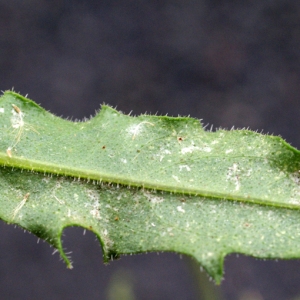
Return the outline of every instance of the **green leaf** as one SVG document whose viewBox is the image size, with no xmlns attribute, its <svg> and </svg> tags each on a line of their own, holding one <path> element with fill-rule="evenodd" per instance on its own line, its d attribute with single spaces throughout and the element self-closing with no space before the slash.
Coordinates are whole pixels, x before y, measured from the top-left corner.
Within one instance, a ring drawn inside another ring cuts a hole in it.
<svg viewBox="0 0 300 300">
<path fill-rule="evenodd" d="M 174 118 L 143 115 L 138 117 L 126 116 L 107 106 L 103 106 L 100 112 L 93 119 L 82 122 L 72 122 L 53 116 L 31 101 L 13 92 L 5 92 L 0 99 L 0 173 L 0 218 L 7 222 L 16 224 L 44 239 L 57 248 L 69 267 L 71 263 L 63 251 L 61 243 L 61 233 L 66 226 L 81 226 L 94 232 L 102 244 L 105 262 L 121 254 L 154 251 L 174 251 L 193 256 L 218 283 L 222 279 L 224 257 L 229 253 L 236 252 L 263 258 L 300 258 L 299 221 L 300 196 L 299 177 L 300 153 L 278 137 L 262 135 L 246 130 L 206 132 L 197 119 L 185 118 Z"/>
</svg>

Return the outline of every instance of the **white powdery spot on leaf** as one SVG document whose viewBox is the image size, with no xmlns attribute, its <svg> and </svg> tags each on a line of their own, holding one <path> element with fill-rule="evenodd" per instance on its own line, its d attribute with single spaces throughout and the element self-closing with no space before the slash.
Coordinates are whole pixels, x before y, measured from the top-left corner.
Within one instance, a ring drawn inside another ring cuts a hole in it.
<svg viewBox="0 0 300 300">
<path fill-rule="evenodd" d="M 48 184 L 50 180 L 48 177 L 45 177 L 41 180 L 44 182 Z"/>
<path fill-rule="evenodd" d="M 180 213 L 185 213 L 185 210 L 181 207 L 183 206 L 177 206 L 177 211 L 182 212 Z"/>
<path fill-rule="evenodd" d="M 160 157 L 159 158 L 160 163 L 161 162 L 165 156 L 165 155 L 169 155 L 173 153 L 169 150 L 167 149 L 160 149 L 160 151 L 156 156 Z"/>
<path fill-rule="evenodd" d="M 127 163 L 127 160 L 123 158 L 121 158 L 121 162 L 125 164 Z"/>
<path fill-rule="evenodd" d="M 252 170 L 252 168 L 251 168 L 249 169 L 248 169 L 247 173 L 244 175 L 248 177 L 251 176 Z"/>
<path fill-rule="evenodd" d="M 208 153 L 212 151 L 212 148 L 208 147 L 209 146 L 200 147 L 192 145 L 191 146 L 182 148 L 181 151 L 182 154 L 193 153 L 195 151 L 201 151 L 206 152 Z"/>
<path fill-rule="evenodd" d="M 291 173 L 290 178 L 293 182 L 295 186 L 294 187 L 291 191 L 291 194 L 289 202 L 292 204 L 300 204 L 300 174 L 297 172 L 296 172 L 292 174 Z"/>
<path fill-rule="evenodd" d="M 194 145 L 187 147 L 181 149 L 181 153 L 183 154 L 192 153 L 196 150 L 200 150 L 200 148 L 196 146 L 192 146 Z"/>
<path fill-rule="evenodd" d="M 235 185 L 235 189 L 237 192 L 240 188 L 240 182 L 239 177 L 240 171 L 239 167 L 237 163 L 235 163 L 232 165 L 233 166 L 228 168 L 227 176 L 227 180 L 232 181 Z"/>
<path fill-rule="evenodd" d="M 104 244 L 105 245 L 103 245 L 105 249 L 108 249 L 113 246 L 114 242 L 109 238 L 109 233 L 107 229 L 104 229 L 102 232 L 102 240 Z"/>
<path fill-rule="evenodd" d="M 90 213 L 94 218 L 99 220 L 102 219 L 100 215 L 99 208 L 99 203 L 95 203 L 94 205 L 94 209 L 89 211 L 91 212 Z"/>
<path fill-rule="evenodd" d="M 200 149 L 203 151 L 206 152 L 210 152 L 213 150 L 209 147 L 204 147 Z"/>
<path fill-rule="evenodd" d="M 154 126 L 154 124 L 146 121 L 144 121 L 137 124 L 130 125 L 126 130 L 127 133 L 129 133 L 133 140 L 134 139 L 144 130 L 144 125 L 147 125 Z"/>
<path fill-rule="evenodd" d="M 91 190 L 88 189 L 87 192 L 88 198 L 94 203 L 86 203 L 85 206 L 90 206 L 94 209 L 90 210 L 90 213 L 94 218 L 99 220 L 103 218 L 100 215 L 100 205 L 99 200 L 100 200 L 98 195 L 95 191 Z"/>
<path fill-rule="evenodd" d="M 141 131 L 141 126 L 140 128 L 139 124 L 135 124 L 130 126 L 126 129 L 126 130 L 130 135 L 133 139 L 138 135 L 139 135 Z"/>
<path fill-rule="evenodd" d="M 227 154 L 228 154 L 234 151 L 232 150 L 234 149 L 229 149 L 224 152 Z"/>
<path fill-rule="evenodd" d="M 290 177 L 293 182 L 297 184 L 299 184 L 300 182 L 299 174 L 297 173 L 293 173 L 295 174 L 291 174 Z"/>
<path fill-rule="evenodd" d="M 179 168 L 180 170 L 178 171 L 182 171 L 184 169 L 187 171 L 191 171 L 191 168 L 187 165 L 180 165 Z"/>
<path fill-rule="evenodd" d="M 164 198 L 158 196 L 154 196 L 145 192 L 144 195 L 149 201 L 151 203 L 155 204 L 162 203 L 164 200 Z"/>
<path fill-rule="evenodd" d="M 5 112 L 4 108 L 0 108 L 0 113 L 4 113 Z"/>
<path fill-rule="evenodd" d="M 172 175 L 173 178 L 178 182 L 180 182 L 179 178 L 175 175 Z"/>
</svg>

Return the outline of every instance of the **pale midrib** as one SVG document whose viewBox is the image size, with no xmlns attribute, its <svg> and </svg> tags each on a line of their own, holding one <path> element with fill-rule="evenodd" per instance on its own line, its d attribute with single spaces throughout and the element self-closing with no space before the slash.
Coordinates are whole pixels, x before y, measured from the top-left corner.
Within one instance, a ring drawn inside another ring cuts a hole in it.
<svg viewBox="0 0 300 300">
<path fill-rule="evenodd" d="M 233 196 L 226 193 L 221 193 L 213 192 L 202 189 L 179 187 L 177 185 L 167 184 L 159 184 L 149 181 L 141 180 L 134 178 L 129 178 L 126 176 L 111 174 L 99 171 L 96 172 L 92 170 L 73 168 L 66 166 L 43 162 L 31 159 L 27 159 L 16 157 L 9 158 L 6 154 L 0 152 L 0 163 L 4 167 L 10 167 L 35 172 L 51 174 L 62 176 L 74 177 L 79 180 L 82 179 L 88 181 L 104 182 L 112 184 L 119 184 L 132 187 L 147 189 L 151 189 L 173 193 L 178 193 L 190 196 L 198 196 L 212 198 L 216 198 L 222 200 L 227 200 L 251 203 L 252 204 L 257 204 L 265 206 L 269 206 L 293 209 L 300 209 L 300 207 L 295 204 L 279 203 L 252 197 L 251 198 L 239 196 Z"/>
</svg>

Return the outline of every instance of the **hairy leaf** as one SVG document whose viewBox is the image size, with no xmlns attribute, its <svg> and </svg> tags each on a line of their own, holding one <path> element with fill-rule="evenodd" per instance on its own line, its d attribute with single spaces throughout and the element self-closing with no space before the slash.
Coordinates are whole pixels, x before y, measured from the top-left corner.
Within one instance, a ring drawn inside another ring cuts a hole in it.
<svg viewBox="0 0 300 300">
<path fill-rule="evenodd" d="M 0 173 L 0 218 L 10 223 L 15 223 L 46 240 L 60 251 L 61 256 L 71 265 L 62 248 L 60 237 L 63 229 L 68 226 L 81 226 L 94 232 L 102 244 L 105 261 L 120 254 L 153 251 L 174 251 L 194 256 L 217 282 L 221 280 L 224 257 L 229 253 L 236 252 L 263 258 L 290 258 L 299 257 L 299 216 L 300 200 L 299 171 L 300 153 L 278 137 L 262 135 L 246 130 L 206 132 L 197 119 L 185 118 L 175 118 L 144 115 L 137 117 L 129 117 L 105 105 L 93 119 L 82 122 L 72 122 L 53 116 L 31 101 L 13 92 L 6 92 L 0 99 Z"/>
</svg>

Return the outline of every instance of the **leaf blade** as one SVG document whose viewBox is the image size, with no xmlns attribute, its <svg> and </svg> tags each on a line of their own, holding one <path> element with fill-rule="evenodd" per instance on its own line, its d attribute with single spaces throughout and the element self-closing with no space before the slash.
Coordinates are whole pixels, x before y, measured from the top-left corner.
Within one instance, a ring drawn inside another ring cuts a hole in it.
<svg viewBox="0 0 300 300">
<path fill-rule="evenodd" d="M 105 262 L 110 256 L 150 251 L 174 251 L 194 256 L 217 282 L 221 281 L 224 256 L 229 253 L 238 252 L 264 258 L 286 258 L 299 257 L 299 238 L 298 211 L 300 204 L 299 173 L 299 152 L 277 137 L 264 136 L 247 130 L 207 132 L 202 129 L 199 122 L 195 119 L 148 116 L 132 117 L 126 116 L 105 105 L 93 119 L 83 122 L 71 122 L 55 117 L 24 97 L 7 91 L 0 99 L 1 115 L 0 164 L 2 164 L 0 180 L 0 217 L 7 222 L 13 222 L 43 238 L 58 249 L 69 266 L 69 261 L 63 251 L 60 238 L 63 228 L 74 225 L 84 227 L 96 233 L 102 245 Z M 12 104 L 16 105 L 24 115 L 24 127 L 19 141 L 13 148 L 11 157 L 7 156 L 6 149 L 14 143 L 17 132 L 13 132 L 11 119 L 14 114 Z M 41 174 L 21 173 L 21 169 L 36 171 Z M 57 178 L 48 178 L 43 172 L 60 176 Z M 28 193 L 29 197 L 20 208 L 20 203 Z M 76 181 L 60 175 L 76 177 Z M 20 170 L 11 171 L 8 167 L 16 167 Z M 100 182 L 113 182 L 111 186 Z M 134 187 L 130 190 L 123 185 Z M 77 181 L 83 177 L 86 181 Z"/>
</svg>

